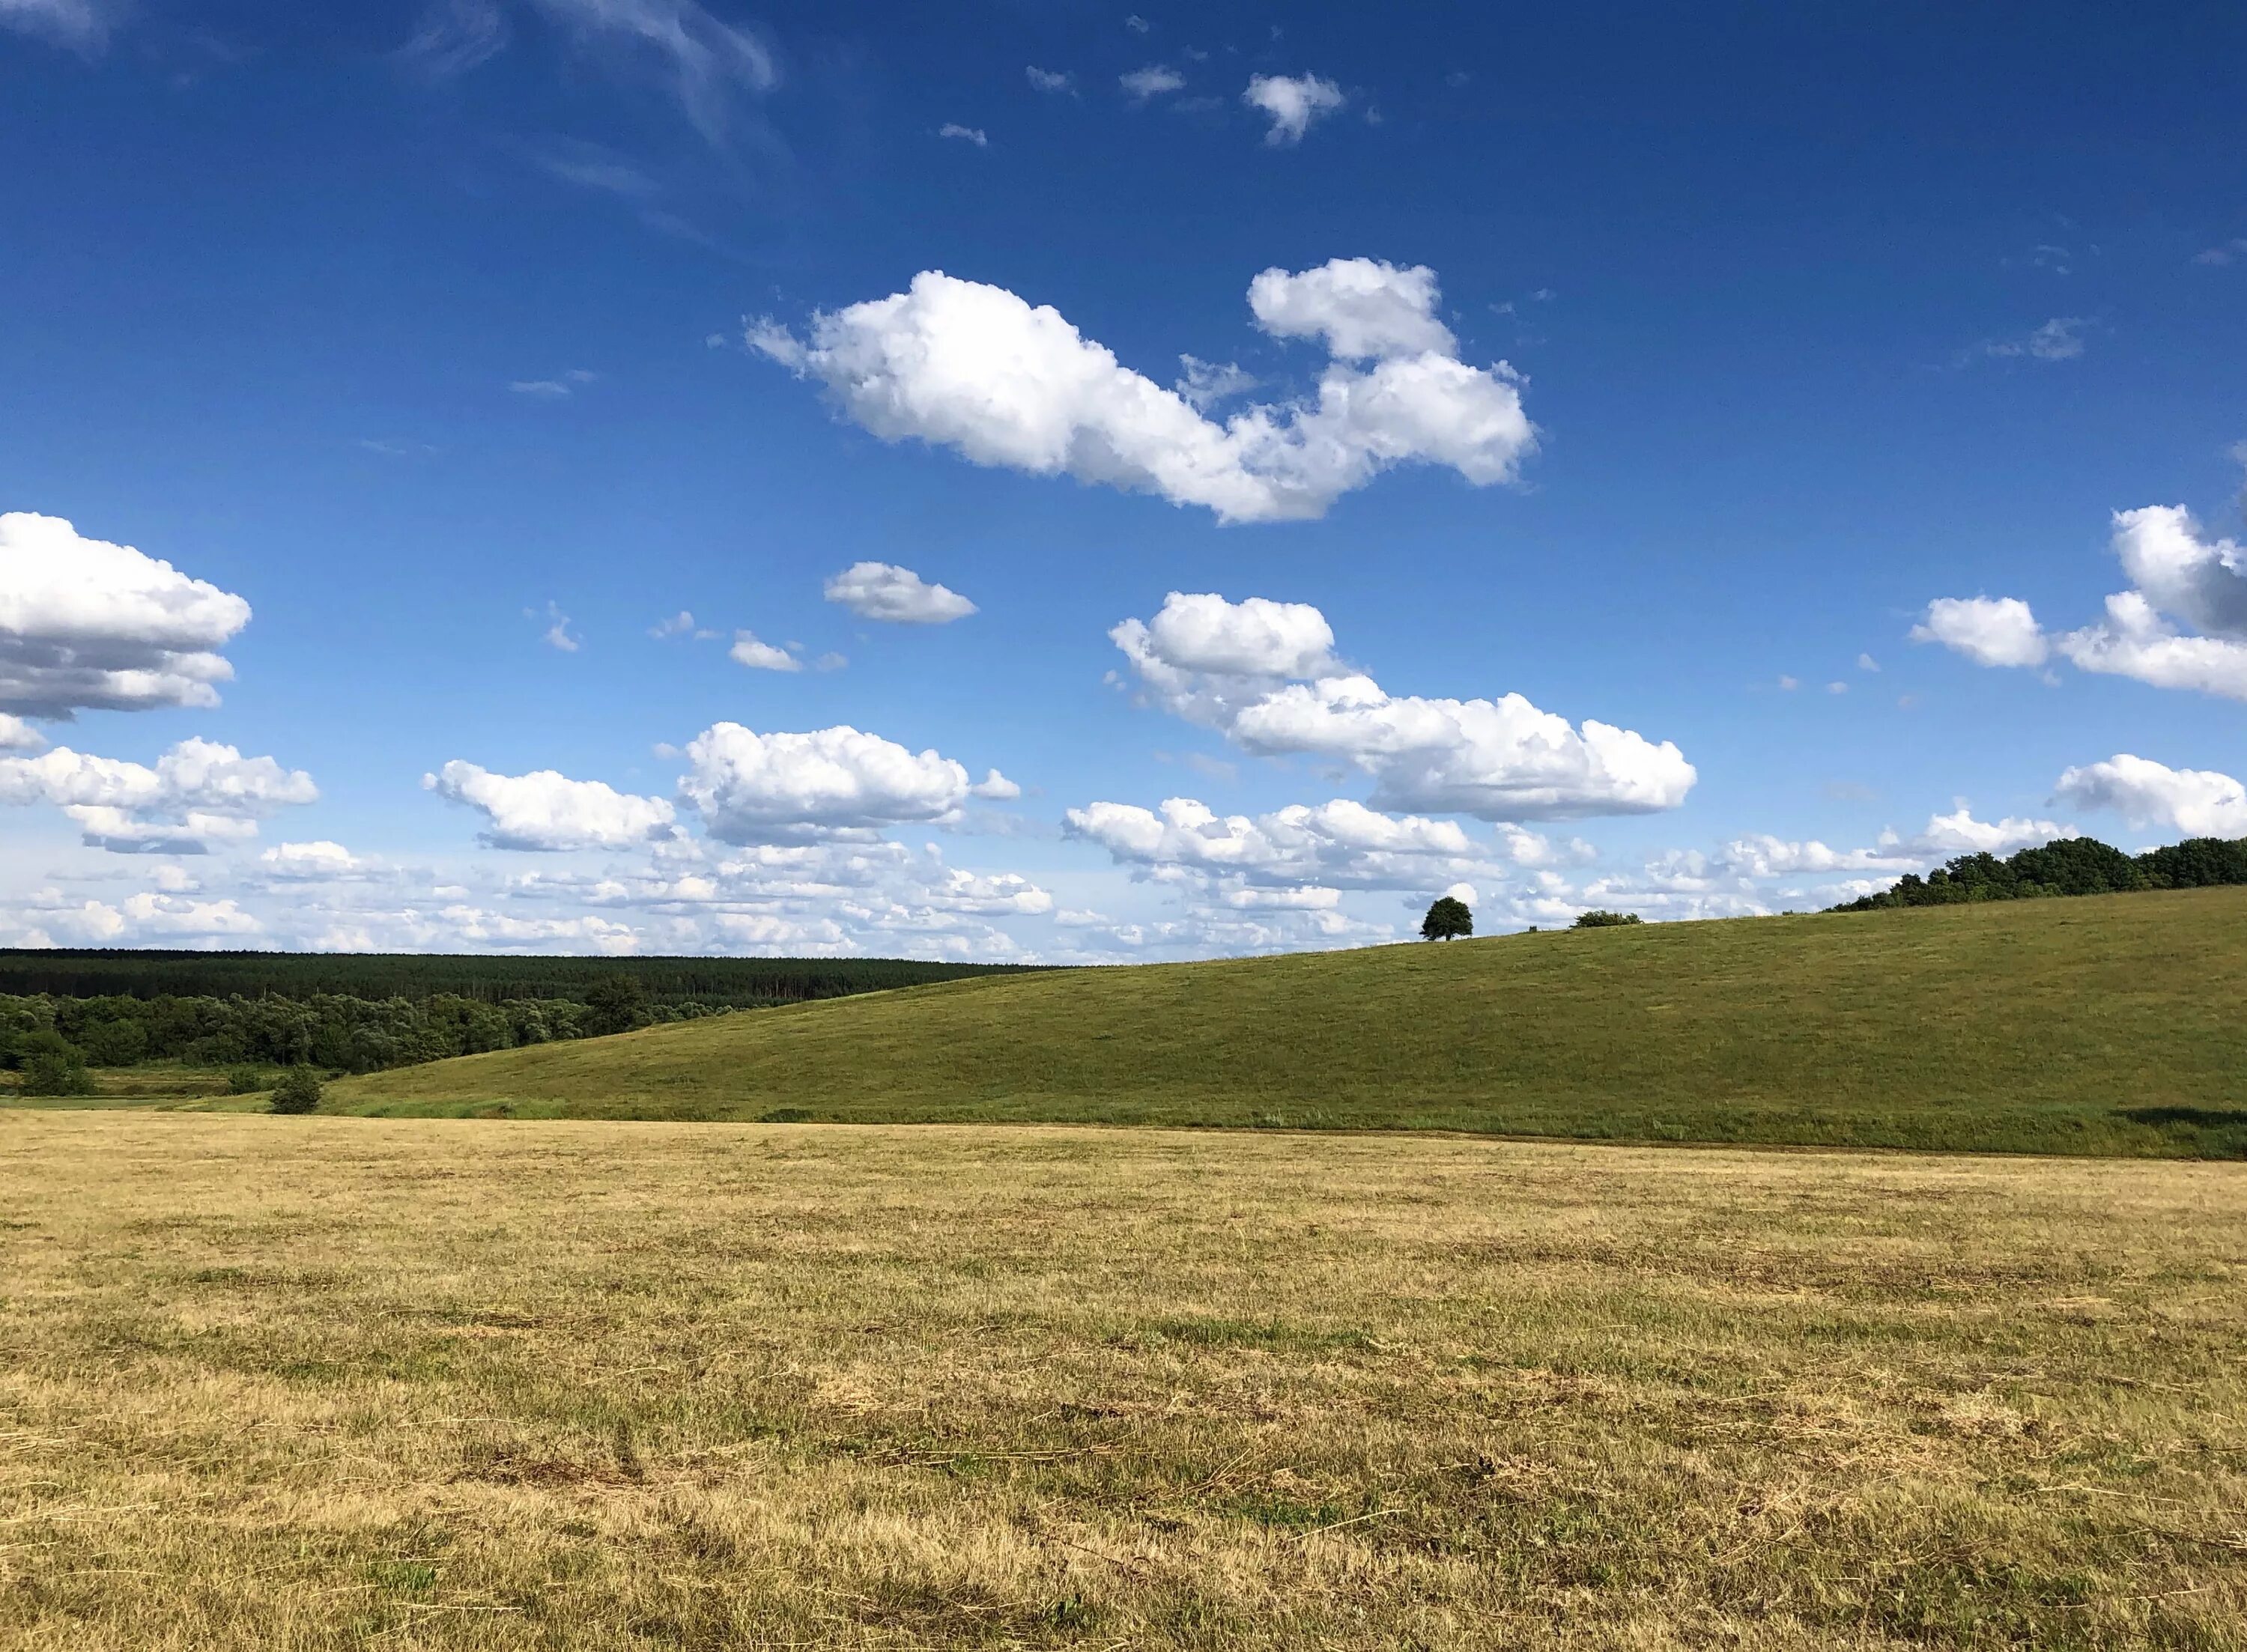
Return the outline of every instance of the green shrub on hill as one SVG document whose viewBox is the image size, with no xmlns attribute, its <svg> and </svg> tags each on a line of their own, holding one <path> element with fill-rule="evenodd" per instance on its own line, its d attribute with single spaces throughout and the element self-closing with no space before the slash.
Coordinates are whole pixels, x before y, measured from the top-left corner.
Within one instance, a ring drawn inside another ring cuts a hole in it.
<svg viewBox="0 0 2247 1652">
<path fill-rule="evenodd" d="M 1583 929 L 1641 925 L 1644 921 L 1639 914 L 1602 910 L 1593 910 L 1580 914 L 1574 922 L 1572 928 Z"/>
<path fill-rule="evenodd" d="M 63 1052 L 44 1051 L 32 1056 L 24 1063 L 20 1093 L 27 1096 L 49 1097 L 80 1096 L 93 1094 L 95 1087 L 82 1055 L 73 1049 Z"/>
<path fill-rule="evenodd" d="M 275 1084 L 268 1110 L 275 1115 L 306 1115 L 317 1110 L 322 1099 L 323 1087 L 317 1073 L 310 1067 L 297 1066 L 288 1068 Z"/>
</svg>

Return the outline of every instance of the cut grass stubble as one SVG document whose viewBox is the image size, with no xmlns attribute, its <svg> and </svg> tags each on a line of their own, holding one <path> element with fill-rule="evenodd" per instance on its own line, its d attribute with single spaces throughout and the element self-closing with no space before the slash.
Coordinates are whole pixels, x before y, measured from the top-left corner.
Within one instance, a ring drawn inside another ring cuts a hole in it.
<svg viewBox="0 0 2247 1652">
<path fill-rule="evenodd" d="M 0 1644 L 10 1648 L 705 1647 L 2240 1646 L 2246 1615 L 2247 1179 L 2232 1165 L 1656 1151 L 1406 1137 L 335 1120 L 15 1113 L 0 1131 Z"/>
</svg>

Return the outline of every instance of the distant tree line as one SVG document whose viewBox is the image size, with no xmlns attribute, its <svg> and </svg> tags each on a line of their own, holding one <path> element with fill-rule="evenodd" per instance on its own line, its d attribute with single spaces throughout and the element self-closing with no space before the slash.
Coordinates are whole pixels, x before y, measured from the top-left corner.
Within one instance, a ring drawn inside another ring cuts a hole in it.
<svg viewBox="0 0 2247 1652">
<path fill-rule="evenodd" d="M 1924 877 L 1907 873 L 1893 887 L 1831 909 L 1844 911 L 2247 884 L 2247 839 L 2196 838 L 2133 856 L 2093 838 L 2060 839 L 2001 859 L 1985 852 L 1956 857 Z"/>
<path fill-rule="evenodd" d="M 276 953 L 0 952 L 0 1068 L 22 1073 L 18 1083 L 30 1093 L 76 1094 L 91 1088 L 85 1069 L 171 1061 L 212 1067 L 304 1066 L 357 1074 L 465 1055 L 603 1034 L 742 1009 L 957 978 L 991 967 L 883 960 L 466 959 L 393 956 L 300 958 Z M 107 990 L 65 992 L 92 983 Z M 176 985 L 204 990 L 148 990 Z"/>
<path fill-rule="evenodd" d="M 601 958 L 516 957 L 428 954 L 308 954 L 262 952 L 0 948 L 0 993 L 84 998 L 115 995 L 308 999 L 323 993 L 375 1000 L 454 996 L 494 1005 L 521 1000 L 584 1000 L 594 982 L 618 976 L 631 977 L 656 1002 L 744 1007 L 833 997 L 1023 968 L 883 959 Z"/>
<path fill-rule="evenodd" d="M 649 999 L 629 977 L 614 986 L 597 981 L 584 1002 L 554 999 L 510 1000 L 493 1004 L 445 993 L 418 1000 L 316 993 L 302 999 L 162 995 L 150 1000 L 115 994 L 76 999 L 50 994 L 0 995 L 0 1067 L 20 1068 L 35 1054 L 74 1055 L 93 1067 L 126 1067 L 156 1060 L 222 1067 L 242 1064 L 310 1065 L 335 1071 L 366 1072 L 468 1054 L 588 1036 L 729 1011 L 694 1002 L 665 1003 Z"/>
</svg>

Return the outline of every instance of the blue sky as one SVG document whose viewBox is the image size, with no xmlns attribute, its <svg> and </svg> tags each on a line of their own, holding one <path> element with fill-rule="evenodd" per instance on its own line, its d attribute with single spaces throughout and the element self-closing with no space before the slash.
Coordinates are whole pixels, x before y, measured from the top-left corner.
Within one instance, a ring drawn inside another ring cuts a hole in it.
<svg viewBox="0 0 2247 1652">
<path fill-rule="evenodd" d="M 1429 898 L 1464 884 L 1485 930 L 1562 921 L 1590 905 L 1682 918 L 1826 904 L 1953 854 L 2080 830 L 2131 845 L 2246 829 L 2247 556 L 2237 545 L 2247 424 L 2247 18 L 2229 5 L 1552 9 L 740 5 L 720 0 L 454 0 L 308 9 L 269 0 L 0 0 L 0 943 L 870 952 L 1073 960 L 1361 944 L 1410 934 Z"/>
</svg>

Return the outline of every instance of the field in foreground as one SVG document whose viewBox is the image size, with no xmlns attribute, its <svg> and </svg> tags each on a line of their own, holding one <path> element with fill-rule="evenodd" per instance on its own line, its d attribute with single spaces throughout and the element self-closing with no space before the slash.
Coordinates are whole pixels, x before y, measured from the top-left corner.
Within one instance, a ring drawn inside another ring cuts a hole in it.
<svg viewBox="0 0 2247 1652">
<path fill-rule="evenodd" d="M 412 1122 L 18 1112 L 0 1130 L 0 1646 L 14 1649 L 1189 1647 L 1192 1648 L 2247 1646 L 2247 1173 L 2224 1164 L 1690 1152 L 1398 1137 Z"/>
<path fill-rule="evenodd" d="M 981 1120 L 1441 1128 L 1529 1135 L 2107 1154 L 2247 1154 L 2247 889 L 2226 889 L 1531 935 L 1325 954 L 990 978 L 434 1063 L 337 1084 L 331 1106 L 354 1111 L 701 1119 Z"/>
</svg>

